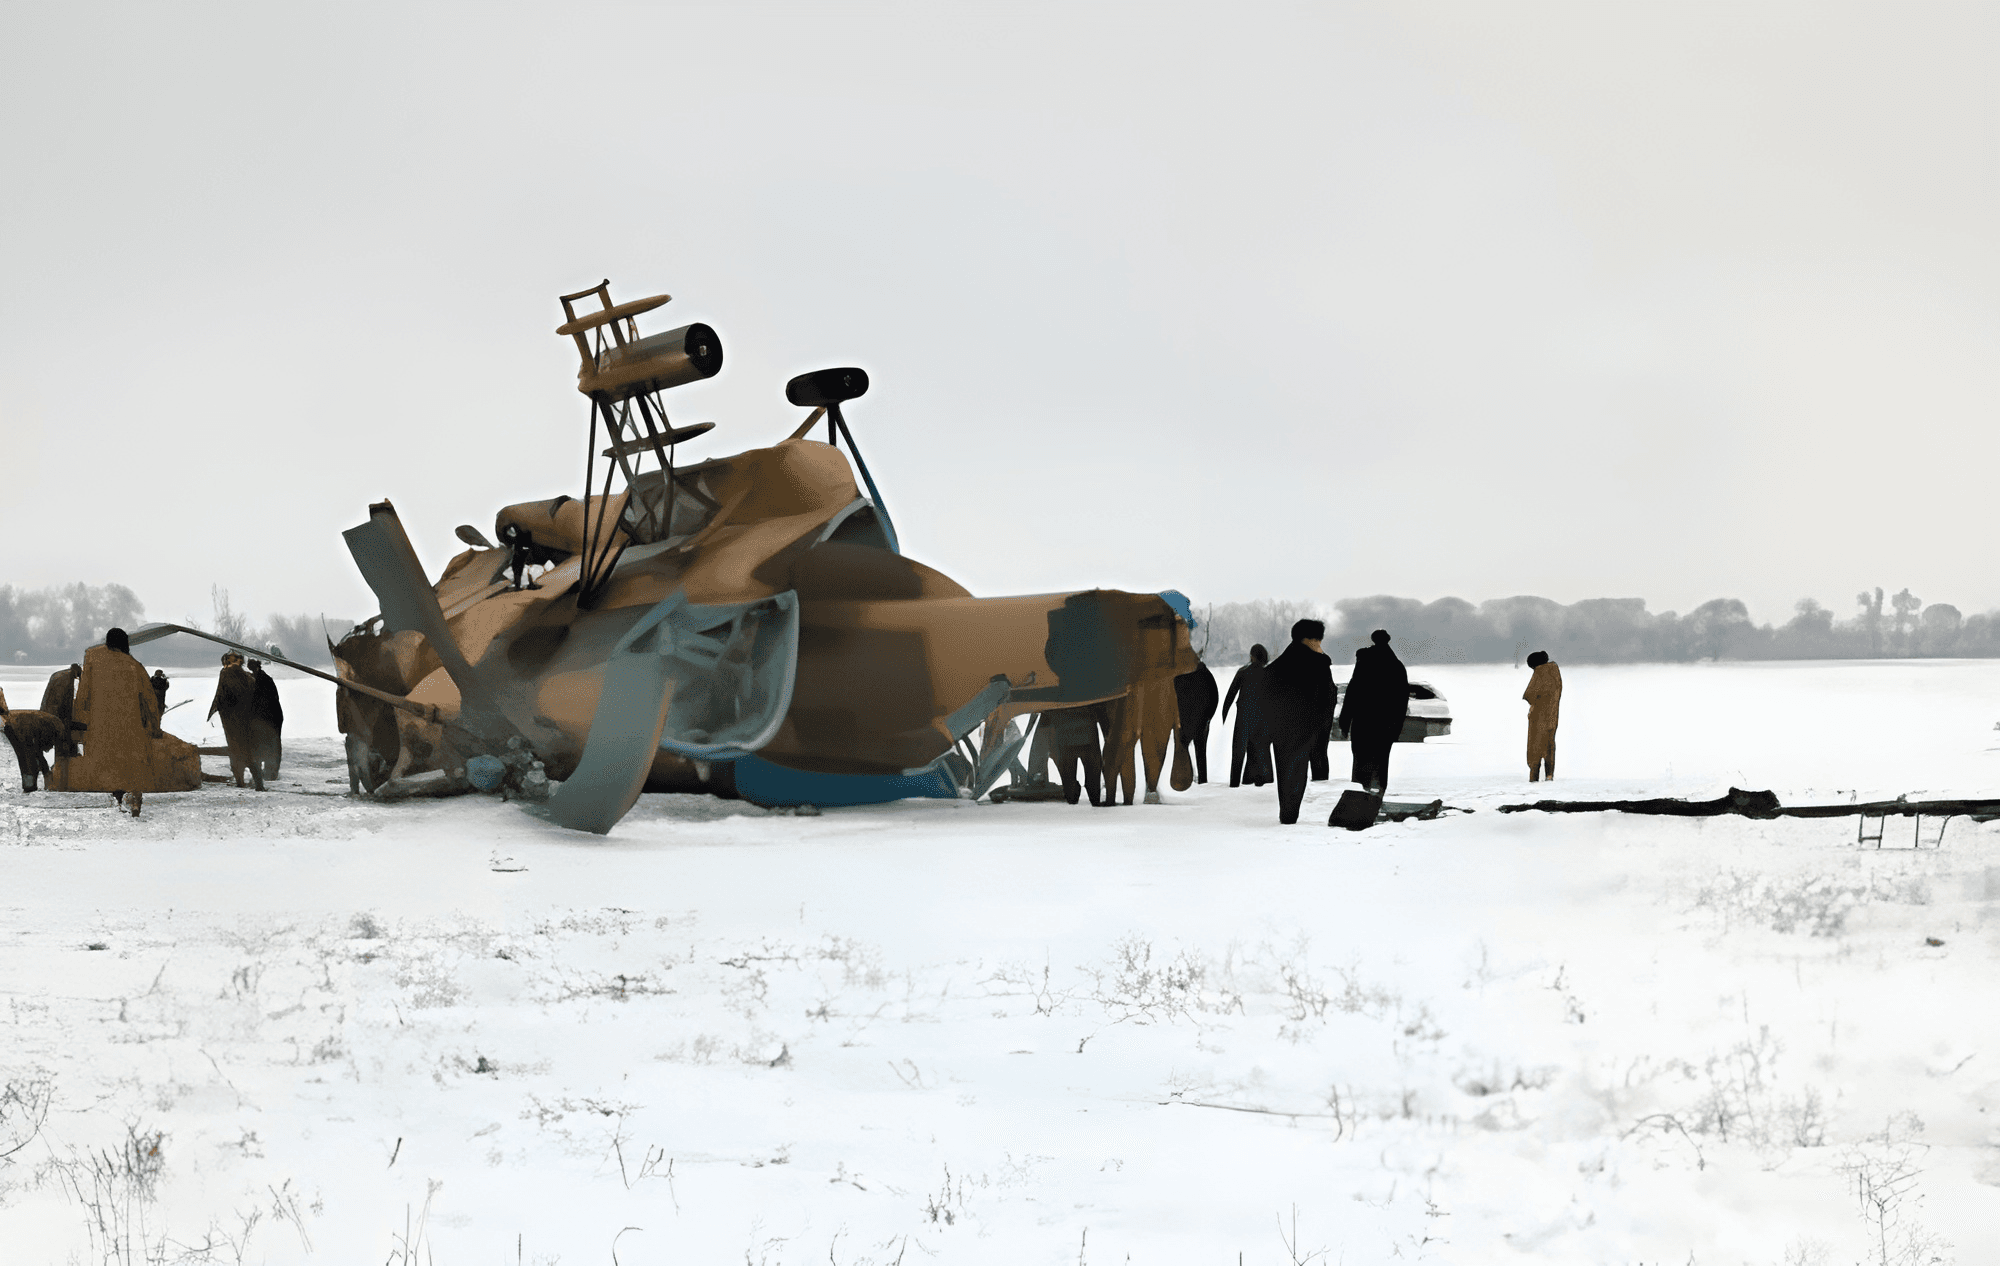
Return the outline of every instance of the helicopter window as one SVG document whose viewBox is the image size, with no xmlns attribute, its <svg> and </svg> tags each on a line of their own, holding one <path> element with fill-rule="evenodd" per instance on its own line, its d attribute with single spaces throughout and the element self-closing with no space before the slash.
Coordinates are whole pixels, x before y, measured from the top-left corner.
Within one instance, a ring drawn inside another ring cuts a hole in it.
<svg viewBox="0 0 2000 1266">
<path fill-rule="evenodd" d="M 864 500 L 839 519 L 825 540 L 889 549 L 893 548 L 879 516 L 874 506 Z"/>
<path fill-rule="evenodd" d="M 671 513 L 667 504 L 665 472 L 656 470 L 638 476 L 632 481 L 621 524 L 636 544 L 643 545 L 692 535 L 707 525 L 716 510 L 716 502 L 702 489 L 703 476 L 701 472 L 678 471 L 674 480 Z"/>
</svg>

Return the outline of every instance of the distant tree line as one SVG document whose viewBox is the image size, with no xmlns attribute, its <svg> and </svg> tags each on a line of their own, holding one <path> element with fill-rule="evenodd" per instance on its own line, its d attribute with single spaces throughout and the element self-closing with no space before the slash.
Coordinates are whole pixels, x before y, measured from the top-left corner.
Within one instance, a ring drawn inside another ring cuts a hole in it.
<svg viewBox="0 0 2000 1266">
<path fill-rule="evenodd" d="M 1389 629 L 1400 657 L 1410 663 L 1520 662 L 1533 649 L 1578 663 L 1683 662 L 1701 659 L 1800 659 L 1910 657 L 2000 657 L 2000 609 L 1967 617 L 1949 603 L 1926 604 L 1907 589 L 1886 598 L 1880 587 L 1857 594 L 1855 614 L 1843 620 L 1813 598 L 1800 599 L 1787 623 L 1757 625 L 1740 599 L 1716 598 L 1687 613 L 1649 612 L 1642 598 L 1587 599 L 1567 606 L 1545 598 L 1521 595 L 1474 604 L 1452 596 L 1428 603 L 1385 595 L 1339 600 L 1330 609 L 1308 600 L 1264 600 L 1219 604 L 1196 612 L 1202 624 L 1193 639 L 1211 665 L 1241 664 L 1257 642 L 1275 655 L 1288 643 L 1290 627 L 1301 617 L 1326 621 L 1328 653 L 1361 647 L 1375 627 Z M 0 584 L 0 658 L 12 663 L 63 664 L 76 661 L 113 626 L 131 630 L 146 622 L 144 605 L 127 586 L 76 584 L 29 590 Z M 259 647 L 275 645 L 296 661 L 330 666 L 325 630 L 337 638 L 352 625 L 347 618 L 271 614 L 260 624 L 233 609 L 227 590 L 214 586 L 209 618 L 186 616 L 175 622 Z M 140 659 L 150 664 L 204 666 L 216 662 L 221 649 L 201 639 L 176 636 L 139 648 Z"/>
<path fill-rule="evenodd" d="M 0 584 L 0 655 L 6 662 L 57 665 L 81 661 L 83 649 L 101 642 L 108 628 L 134 630 L 146 621 L 144 605 L 130 588 L 116 584 L 96 586 L 79 583 L 32 590 Z M 331 665 L 320 618 L 303 614 L 288 617 L 272 613 L 260 625 L 232 608 L 227 589 L 213 587 L 211 615 L 204 621 L 191 616 L 172 621 L 258 647 L 277 646 L 286 657 L 305 663 Z M 204 666 L 216 663 L 223 649 L 206 640 L 177 635 L 134 649 L 143 663 L 171 666 Z M 336 639 L 351 626 L 343 618 L 324 622 Z"/>
<path fill-rule="evenodd" d="M 1686 662 L 1703 659 L 1808 659 L 1914 657 L 2000 657 L 2000 610 L 1967 616 L 1949 603 L 1926 604 L 1906 588 L 1886 599 L 1880 587 L 1857 594 L 1854 614 L 1843 620 L 1811 597 L 1796 602 L 1793 617 L 1782 625 L 1755 624 L 1742 600 L 1718 597 L 1686 613 L 1649 611 L 1639 598 L 1588 599 L 1567 605 L 1530 595 L 1473 603 L 1450 596 L 1430 603 L 1384 595 L 1340 600 L 1328 609 L 1303 600 L 1217 604 L 1206 612 L 1206 628 L 1194 635 L 1198 648 L 1208 638 L 1207 660 L 1212 666 L 1244 662 L 1253 643 L 1262 643 L 1274 655 L 1288 643 L 1291 624 L 1303 616 L 1326 620 L 1328 653 L 1364 646 L 1372 629 L 1389 629 L 1400 657 L 1410 664 L 1520 662 L 1530 651 L 1546 650 L 1560 663 Z"/>
</svg>

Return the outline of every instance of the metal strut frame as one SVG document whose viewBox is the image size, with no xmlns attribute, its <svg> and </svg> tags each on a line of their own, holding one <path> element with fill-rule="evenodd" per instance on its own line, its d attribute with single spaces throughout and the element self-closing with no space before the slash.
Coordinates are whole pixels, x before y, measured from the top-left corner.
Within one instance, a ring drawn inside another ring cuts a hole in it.
<svg viewBox="0 0 2000 1266">
<path fill-rule="evenodd" d="M 605 523 L 614 470 L 625 477 L 628 497 L 623 517 L 631 521 L 631 534 L 658 541 L 671 536 L 678 489 L 674 449 L 674 432 L 657 389 L 592 393 L 584 492 L 584 545 L 578 604 L 586 609 L 594 605 L 617 562 L 622 549 L 614 550 L 609 543 L 618 525 Z M 591 360 L 601 364 L 607 355 L 639 339 L 634 315 L 621 315 L 576 335 Z M 649 448 L 656 456 L 665 475 L 658 508 L 634 503 L 635 463 L 629 459 Z M 592 510 L 598 423 L 601 416 L 610 445 L 605 454 L 610 460 L 594 516 Z M 610 310 L 608 280 L 596 288 L 561 297 L 567 317 L 576 320 L 572 301 L 594 295 Z"/>
<path fill-rule="evenodd" d="M 600 401 L 593 396 L 586 459 L 586 476 L 583 501 L 584 539 L 578 601 L 580 609 L 590 609 L 594 604 L 616 560 L 603 557 L 608 551 L 608 539 L 603 522 L 609 501 L 609 493 L 614 467 L 608 464 L 603 492 L 599 494 L 596 516 L 591 515 L 591 505 L 598 418 L 604 410 Z M 611 424 L 607 416 L 607 431 Z"/>
<path fill-rule="evenodd" d="M 671 424 L 657 392 L 643 392 L 619 400 L 593 394 L 586 463 L 584 564 L 580 587 L 580 606 L 592 607 L 623 550 L 611 548 L 610 539 L 618 524 L 605 524 L 614 473 L 623 473 L 629 496 L 622 518 L 629 519 L 634 532 L 660 540 L 671 537 L 679 489 Z M 657 508 L 633 502 L 636 474 L 630 456 L 649 448 L 659 460 L 664 476 Z M 609 443 L 606 454 L 610 460 L 594 517 L 591 506 L 595 459 L 598 455 L 597 426 L 601 416 Z"/>
<path fill-rule="evenodd" d="M 899 540 L 885 505 L 857 445 L 848 429 L 838 401 L 826 406 L 830 446 L 835 443 L 834 437 L 837 429 L 839 436 L 845 439 L 849 451 L 868 491 L 869 496 L 893 552 L 900 553 Z"/>
</svg>

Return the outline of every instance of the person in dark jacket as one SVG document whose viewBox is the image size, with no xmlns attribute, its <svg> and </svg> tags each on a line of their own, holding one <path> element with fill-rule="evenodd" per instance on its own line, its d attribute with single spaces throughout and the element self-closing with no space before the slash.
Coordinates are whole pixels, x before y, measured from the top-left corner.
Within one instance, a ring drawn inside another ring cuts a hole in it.
<svg viewBox="0 0 2000 1266">
<path fill-rule="evenodd" d="M 527 567 L 546 560 L 546 551 L 538 550 L 533 540 L 532 533 L 511 522 L 499 529 L 500 544 L 510 547 L 510 564 L 513 575 L 512 587 L 516 590 L 539 590 L 542 586 L 531 581 L 523 585 L 523 576 Z"/>
<path fill-rule="evenodd" d="M 1351 780 L 1375 794 L 1386 790 L 1390 752 L 1403 727 L 1408 705 L 1408 672 L 1389 646 L 1390 635 L 1380 628 L 1371 634 L 1372 645 L 1356 650 L 1356 663 L 1340 709 L 1339 725 L 1352 750 Z"/>
<path fill-rule="evenodd" d="M 57 747 L 57 754 L 62 757 L 74 757 L 79 752 L 73 736 L 69 731 L 76 689 L 82 674 L 81 665 L 74 663 L 67 668 L 51 674 L 42 698 L 40 710 L 57 718 L 62 724 L 63 732 Z"/>
<path fill-rule="evenodd" d="M 1067 803 L 1075 805 L 1086 789 L 1091 806 L 1099 806 L 1102 761 L 1096 716 L 1088 706 L 1050 710 L 1042 714 L 1039 732 L 1047 737 L 1050 756 L 1056 767 Z M 1078 776 L 1079 765 L 1082 772 L 1081 782 Z"/>
<path fill-rule="evenodd" d="M 1252 785 L 1264 785 L 1271 781 L 1269 766 L 1269 741 L 1264 729 L 1264 687 L 1268 656 L 1265 647 L 1258 643 L 1250 649 L 1251 662 L 1238 669 L 1224 698 L 1221 713 L 1222 719 L 1227 722 L 1230 707 L 1240 699 L 1232 740 L 1230 787 L 1236 787 L 1246 780 Z"/>
<path fill-rule="evenodd" d="M 1196 770 L 1196 782 L 1205 784 L 1207 779 L 1207 747 L 1210 722 L 1216 711 L 1219 695 L 1214 675 L 1198 657 L 1195 669 L 1174 679 L 1179 718 L 1176 730 L 1176 743 L 1183 748 L 1191 746 Z"/>
<path fill-rule="evenodd" d="M 1292 626 L 1290 646 L 1267 668 L 1265 703 L 1266 724 L 1274 752 L 1274 763 L 1279 799 L 1279 819 L 1282 824 L 1296 824 L 1309 775 L 1312 746 L 1321 739 L 1333 713 L 1335 690 L 1331 675 L 1331 661 L 1320 649 L 1325 624 L 1319 620 L 1301 619 Z"/>
<path fill-rule="evenodd" d="M 284 714 L 275 681 L 264 671 L 261 661 L 253 658 L 248 661 L 248 670 L 254 684 L 254 718 L 251 729 L 254 756 L 262 768 L 263 778 L 267 781 L 276 781 L 282 757 L 281 734 Z"/>
<path fill-rule="evenodd" d="M 160 710 L 163 715 L 166 710 L 166 698 L 170 685 L 169 680 L 162 670 L 156 669 L 151 676 L 150 681 L 158 700 Z"/>
<path fill-rule="evenodd" d="M 1325 712 L 1318 730 L 1309 744 L 1311 779 L 1315 781 L 1327 781 L 1330 777 L 1330 761 L 1328 749 L 1336 723 L 1336 708 L 1338 700 L 1338 689 L 1328 698 Z"/>
</svg>

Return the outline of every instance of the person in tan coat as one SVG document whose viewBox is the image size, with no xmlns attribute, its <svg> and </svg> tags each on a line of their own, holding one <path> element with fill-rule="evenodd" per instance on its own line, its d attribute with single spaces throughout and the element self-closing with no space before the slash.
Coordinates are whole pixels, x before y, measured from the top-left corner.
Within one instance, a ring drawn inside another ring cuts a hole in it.
<svg viewBox="0 0 2000 1266">
<path fill-rule="evenodd" d="M 1527 756 L 1531 782 L 1540 781 L 1544 774 L 1552 781 L 1555 755 L 1555 737 L 1558 724 L 1562 684 L 1559 668 L 1545 652 L 1537 651 L 1529 656 L 1527 663 L 1534 670 L 1522 697 L 1529 705 Z"/>
<path fill-rule="evenodd" d="M 131 656 L 125 631 L 114 628 L 107 633 L 105 644 L 87 649 L 73 710 L 75 720 L 82 724 L 82 751 L 77 757 L 58 763 L 59 790 L 107 790 L 137 818 L 144 792 L 194 790 L 200 786 L 199 756 L 194 746 L 161 731 L 158 700 L 145 669 Z"/>
<path fill-rule="evenodd" d="M 58 742 L 57 755 L 62 758 L 74 757 L 78 750 L 73 734 L 69 730 L 76 690 L 82 674 L 82 666 L 74 663 L 67 668 L 52 674 L 45 689 L 39 710 L 56 718 L 61 722 L 63 732 Z"/>
<path fill-rule="evenodd" d="M 14 750 L 21 775 L 24 794 L 36 791 L 39 779 L 46 779 L 52 770 L 43 753 L 56 745 L 66 730 L 66 724 L 48 713 L 37 710 L 9 710 L 4 692 L 0 690 L 0 730 Z"/>
</svg>

